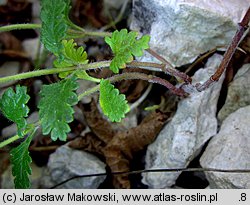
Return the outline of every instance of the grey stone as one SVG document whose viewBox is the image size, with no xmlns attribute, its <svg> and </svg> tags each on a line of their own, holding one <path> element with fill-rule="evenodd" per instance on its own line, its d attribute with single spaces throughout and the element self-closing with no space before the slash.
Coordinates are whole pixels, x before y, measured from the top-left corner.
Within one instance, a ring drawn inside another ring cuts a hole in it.
<svg viewBox="0 0 250 205">
<path fill-rule="evenodd" d="M 93 155 L 83 151 L 75 150 L 70 148 L 65 144 L 56 150 L 56 152 L 50 155 L 49 160 L 46 171 L 44 172 L 44 176 L 41 180 L 41 187 L 45 188 L 49 188 L 59 183 L 72 177 L 77 176 L 89 174 L 101 173 L 105 173 L 105 167 L 106 165 Z M 77 178 L 67 182 L 57 187 L 58 188 L 69 188 L 73 189 L 82 188 L 97 188 L 104 180 L 106 176 L 97 176 L 93 177 L 87 177 Z"/>
<path fill-rule="evenodd" d="M 137 126 L 138 124 L 138 112 L 137 110 L 133 110 L 133 111 L 126 114 L 125 118 L 122 119 L 120 123 L 111 123 L 112 130 L 113 129 L 117 131 L 125 131 Z"/>
<path fill-rule="evenodd" d="M 29 56 L 33 61 L 36 60 L 38 51 L 39 51 L 39 43 L 40 39 L 39 37 L 37 38 L 31 39 L 27 39 L 22 42 L 22 45 L 28 57 Z M 41 43 L 40 47 L 41 45 L 41 52 L 42 54 L 42 49 L 44 49 L 43 45 Z"/>
<path fill-rule="evenodd" d="M 83 124 L 85 124 L 86 123 L 84 117 L 82 110 L 77 106 L 72 107 L 74 108 L 74 119 L 75 119 L 82 123 Z"/>
<path fill-rule="evenodd" d="M 18 74 L 19 70 L 19 62 L 7 62 L 3 64 L 0 68 L 0 77 L 2 77 Z M 2 83 L 0 84 L 0 88 L 6 87 L 15 83 L 17 81 L 12 81 L 10 82 Z M 4 94 L 3 93 L 3 91 L 1 91 L 0 95 Z"/>
<path fill-rule="evenodd" d="M 31 167 L 32 173 L 29 178 L 30 178 L 31 184 L 31 188 L 34 189 L 38 189 L 39 187 L 39 182 L 42 176 L 42 172 L 43 174 L 44 167 L 38 167 L 35 163 L 31 163 Z M 1 178 L 1 188 L 4 189 L 13 189 L 15 187 L 14 182 L 14 178 L 12 172 L 12 166 L 10 165 L 5 171 L 2 175 Z"/>
<path fill-rule="evenodd" d="M 34 0 L 30 0 L 27 2 L 31 2 L 32 4 L 32 22 L 35 23 L 41 23 L 40 17 L 40 13 L 41 9 L 40 1 Z"/>
<path fill-rule="evenodd" d="M 250 91 L 249 93 L 250 87 L 250 64 L 245 64 L 237 73 L 234 78 L 234 79 L 229 86 L 228 91 L 227 97 L 224 105 L 218 114 L 218 118 L 221 122 L 222 121 L 231 113 L 235 111 L 241 107 L 246 107 L 244 106 L 250 105 Z"/>
<path fill-rule="evenodd" d="M 144 34 L 150 34 L 151 38 L 150 43 L 150 47 L 166 58 L 173 66 L 179 66 L 190 63 L 199 55 L 220 45 L 227 45 L 231 40 L 237 28 L 237 24 L 241 19 L 249 6 L 250 0 L 229 1 L 213 0 L 208 1 L 202 0 L 178 0 L 174 1 L 170 0 L 133 0 L 133 18 L 130 29 L 139 31 Z"/>
<path fill-rule="evenodd" d="M 189 163 L 200 151 L 205 142 L 214 135 L 217 133 L 217 123 L 216 114 L 217 102 L 220 91 L 223 78 L 221 78 L 220 81 L 208 89 L 202 92 L 194 92 L 188 97 L 180 101 L 176 113 L 172 119 L 161 131 L 154 142 L 150 145 L 148 147 L 146 155 L 146 169 L 163 168 L 185 168 Z M 174 184 L 180 172 L 176 173 L 163 172 L 153 173 L 151 172 L 143 174 L 143 182 L 152 188 L 167 188 Z M 222 58 L 222 56 L 216 54 L 209 59 L 204 69 L 198 70 L 193 77 L 194 83 L 199 82 L 205 82 L 215 70 Z"/>
<path fill-rule="evenodd" d="M 119 9 L 120 9 L 123 4 L 124 0 L 104 0 L 104 5 L 107 10 L 110 9 L 114 9 L 114 8 L 118 10 Z"/>
<path fill-rule="evenodd" d="M 34 80 L 33 87 L 35 95 L 36 93 L 35 100 L 35 105 L 37 106 L 39 104 L 41 96 L 40 97 L 39 93 L 42 88 L 43 84 L 42 80 L 41 80 L 37 79 L 39 80 Z"/>
<path fill-rule="evenodd" d="M 7 0 L 0 0 L 0 5 L 5 5 L 7 2 Z"/>
<path fill-rule="evenodd" d="M 96 83 L 92 82 L 93 81 L 82 80 L 78 80 L 79 86 L 77 90 L 77 94 L 79 95 L 86 91 L 87 90 L 94 87 L 95 85 L 96 87 Z M 95 95 L 87 96 L 89 95 L 85 96 L 81 99 L 81 102 L 85 104 L 86 103 L 92 102 L 91 101 L 92 98 L 94 98 L 92 97 L 97 98 L 97 95 Z"/>
<path fill-rule="evenodd" d="M 207 147 L 200 160 L 202 167 L 210 168 L 223 169 L 250 169 L 250 128 L 250 106 L 246 106 L 246 107 L 238 109 L 237 111 L 229 115 L 223 122 L 220 130 L 218 134 L 212 138 Z M 250 189 L 250 173 L 227 173 L 211 172 L 207 172 L 206 175 L 210 183 L 210 188 L 239 188 Z"/>
</svg>

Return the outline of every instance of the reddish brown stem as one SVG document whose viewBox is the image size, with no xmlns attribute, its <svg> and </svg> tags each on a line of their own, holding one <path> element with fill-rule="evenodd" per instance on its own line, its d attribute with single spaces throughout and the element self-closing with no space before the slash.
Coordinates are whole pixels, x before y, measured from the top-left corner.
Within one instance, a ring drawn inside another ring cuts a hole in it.
<svg viewBox="0 0 250 205">
<path fill-rule="evenodd" d="M 166 87 L 173 93 L 179 96 L 185 96 L 185 97 L 189 95 L 183 90 L 183 89 L 175 87 L 175 86 L 168 82 L 168 81 L 163 79 L 159 77 L 154 76 L 149 80 L 148 81 L 148 82 L 160 84 Z"/>
<path fill-rule="evenodd" d="M 234 54 L 241 39 L 248 27 L 248 23 L 250 20 L 250 7 L 249 7 L 245 15 L 240 23 L 239 23 L 237 31 L 233 38 L 231 43 L 228 47 L 221 62 L 221 63 L 215 73 L 211 76 L 209 80 L 208 80 L 203 84 L 196 84 L 195 86 L 198 91 L 202 91 L 209 87 L 213 82 L 218 81 L 221 76 L 223 73 L 227 68 Z"/>
<path fill-rule="evenodd" d="M 166 73 L 173 76 L 178 77 L 185 81 L 187 83 L 191 83 L 192 81 L 191 77 L 190 77 L 186 74 L 184 73 L 179 71 L 172 66 L 167 60 L 151 49 L 149 48 L 150 49 L 145 50 L 157 59 L 163 63 L 163 65 L 161 69 Z"/>
<path fill-rule="evenodd" d="M 183 89 L 179 88 L 176 87 L 166 80 L 159 77 L 157 77 L 153 75 L 148 75 L 143 73 L 133 72 L 129 72 L 127 73 L 119 74 L 111 77 L 107 79 L 111 82 L 115 82 L 126 79 L 126 80 L 133 79 L 139 79 L 147 81 L 151 83 L 156 83 L 164 86 L 170 90 L 170 91 L 179 96 L 186 96 L 188 95 Z"/>
</svg>

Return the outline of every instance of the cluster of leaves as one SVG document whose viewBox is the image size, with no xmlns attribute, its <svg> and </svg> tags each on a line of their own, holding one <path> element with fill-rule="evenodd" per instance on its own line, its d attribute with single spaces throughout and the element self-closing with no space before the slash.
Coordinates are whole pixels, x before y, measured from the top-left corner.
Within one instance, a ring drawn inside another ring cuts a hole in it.
<svg viewBox="0 0 250 205">
<path fill-rule="evenodd" d="M 108 116 L 111 121 L 115 121 L 118 122 L 122 120 L 120 119 L 125 117 L 124 115 L 129 111 L 129 107 L 125 98 L 125 95 L 121 94 L 119 94 L 119 90 L 114 88 L 114 86 L 107 80 L 101 80 L 100 87 L 100 100 L 99 100 L 103 113 Z"/>
<path fill-rule="evenodd" d="M 28 149 L 30 145 L 32 139 L 35 133 L 36 129 L 33 129 L 30 135 L 26 138 L 24 142 L 23 142 L 18 146 L 17 147 L 12 149 L 10 153 L 11 158 L 10 159 L 11 162 L 13 166 L 12 171 L 13 176 L 15 177 L 14 181 L 16 189 L 17 188 L 29 188 L 30 186 L 29 174 L 30 176 L 32 172 L 32 171 L 30 167 L 30 164 L 32 161 L 31 157 L 30 157 Z"/>
<path fill-rule="evenodd" d="M 19 137 L 23 137 L 23 132 L 25 129 L 27 125 L 26 119 L 24 119 L 28 116 L 29 110 L 28 106 L 26 105 L 28 101 L 30 98 L 28 94 L 27 93 L 27 88 L 23 86 L 22 87 L 18 85 L 17 87 L 16 85 L 16 94 L 12 88 L 8 88 L 4 93 L 1 99 L 0 104 L 0 108 L 4 115 L 10 120 L 17 124 L 18 132 Z"/>
<path fill-rule="evenodd" d="M 5 91 L 0 100 L 0 108 L 5 117 L 17 124 L 19 138 L 23 138 L 30 128 L 27 124 L 26 117 L 28 116 L 29 110 L 27 103 L 30 98 L 27 92 L 27 87 L 16 85 L 16 92 L 11 88 L 9 88 Z M 28 148 L 32 138 L 33 134 L 31 134 L 26 140 L 17 147 L 11 150 L 10 154 L 11 156 L 11 161 L 13 165 L 13 169 L 12 172 L 15 177 L 15 181 L 14 179 L 16 189 L 17 188 L 28 188 L 30 185 L 28 175 L 31 174 L 30 163 L 31 163 L 31 159 L 29 155 Z"/>
<path fill-rule="evenodd" d="M 114 73 L 118 73 L 120 68 L 125 68 L 127 63 L 131 62 L 133 60 L 133 56 L 137 56 L 138 57 L 143 55 L 143 49 L 147 49 L 149 48 L 149 44 L 150 36 L 146 35 L 140 38 L 141 39 L 135 39 L 138 35 L 138 33 L 133 31 L 129 32 L 125 29 L 120 30 L 122 31 L 114 31 L 111 38 L 109 37 L 105 37 L 105 42 L 110 46 L 112 50 L 115 55 L 111 63 L 110 68 Z"/>
<path fill-rule="evenodd" d="M 63 59 L 57 58 L 54 62 L 54 66 L 58 68 L 63 67 L 70 67 L 76 65 L 82 64 L 86 64 L 88 63 L 87 54 L 83 47 L 80 47 L 76 49 L 74 48 L 78 45 L 73 41 L 75 40 L 72 39 L 68 41 L 66 40 L 62 40 L 62 43 L 63 47 L 61 51 L 62 54 L 64 58 Z M 68 76 L 71 72 L 62 72 L 64 73 L 60 73 L 59 76 L 60 78 L 64 78 Z"/>
<path fill-rule="evenodd" d="M 50 134 L 52 140 L 60 140 L 65 141 L 70 130 L 69 123 L 73 121 L 73 117 L 74 111 L 73 106 L 77 104 L 79 99 L 76 93 L 78 86 L 77 79 L 93 80 L 91 81 L 100 82 L 100 106 L 104 114 L 113 122 L 120 122 L 121 120 L 129 110 L 129 107 L 125 95 L 119 93 L 119 91 L 107 80 L 94 79 L 85 72 L 78 70 L 74 72 L 63 72 L 58 75 L 64 79 L 56 83 L 48 85 L 43 85 L 40 94 L 41 99 L 38 105 L 39 113 L 39 121 L 44 135 Z M 41 36 L 41 41 L 44 45 L 46 49 L 53 53 L 56 57 L 53 65 L 58 68 L 76 66 L 88 63 L 87 54 L 82 47 L 78 47 L 74 40 L 66 40 L 68 30 L 72 24 L 68 17 L 70 6 L 70 0 L 41 0 L 42 7 L 40 16 L 42 21 Z M 36 129 L 36 125 L 29 125 L 26 120 L 28 116 L 29 110 L 27 103 L 30 97 L 27 93 L 27 87 L 17 85 L 15 91 L 11 88 L 6 90 L 0 100 L 0 108 L 5 117 L 17 124 L 18 132 L 18 137 L 25 139 L 19 146 L 11 150 L 11 161 L 13 165 L 13 174 L 15 177 L 15 188 L 26 188 L 30 187 L 29 176 L 31 173 L 30 165 L 31 161 L 28 150 L 31 141 Z M 125 65 L 133 60 L 133 56 L 142 56 L 143 50 L 148 48 L 149 36 L 144 36 L 137 40 L 137 32 L 129 32 L 125 29 L 122 30 L 114 32 L 111 37 L 106 37 L 105 40 L 110 46 L 114 54 L 114 57 L 111 63 L 110 68 L 114 73 L 118 73 L 120 69 L 125 67 Z"/>
<path fill-rule="evenodd" d="M 77 82 L 75 80 L 75 76 L 56 83 L 49 85 L 44 85 L 40 93 L 41 95 L 41 99 L 38 106 L 39 110 L 39 116 L 42 127 L 43 134 L 47 134 L 51 133 L 51 139 L 55 141 L 55 140 L 59 139 L 66 142 L 67 134 L 70 130 L 68 123 L 73 122 L 73 115 L 74 111 L 72 106 L 78 103 L 78 97 L 74 91 L 78 88 Z"/>
<path fill-rule="evenodd" d="M 62 49 L 62 45 L 61 41 L 66 37 L 66 32 L 69 26 L 70 22 L 68 18 L 68 13 L 70 9 L 70 0 L 55 0 L 51 1 L 47 0 L 42 0 L 41 3 L 41 10 L 40 17 L 42 22 L 41 35 L 41 40 L 47 49 L 48 50 L 58 56 L 62 57 L 60 54 Z"/>
</svg>

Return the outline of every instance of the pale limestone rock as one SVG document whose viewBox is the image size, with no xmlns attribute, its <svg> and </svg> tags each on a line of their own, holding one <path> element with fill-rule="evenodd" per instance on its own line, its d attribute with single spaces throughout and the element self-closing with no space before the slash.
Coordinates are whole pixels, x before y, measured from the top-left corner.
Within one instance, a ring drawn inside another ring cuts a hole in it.
<svg viewBox="0 0 250 205">
<path fill-rule="evenodd" d="M 223 122 L 220 130 L 218 134 L 212 138 L 207 147 L 200 160 L 202 167 L 210 168 L 223 169 L 229 170 L 230 169 L 250 169 L 250 128 L 250 105 L 239 109 L 228 116 Z M 211 188 L 222 188 L 226 189 L 231 188 L 237 188 L 250 189 L 250 173 L 227 173 L 211 172 L 207 172 L 206 175 L 209 182 Z"/>
<path fill-rule="evenodd" d="M 12 75 L 14 75 L 18 74 L 19 70 L 19 62 L 15 62 L 15 61 L 13 62 L 5 62 L 0 68 L 0 77 L 4 77 Z M 0 84 L 0 88 L 6 87 L 15 83 L 17 81 L 12 81 L 10 82 L 2 83 Z M 0 95 L 4 94 L 3 93 L 3 91 L 1 91 Z"/>
<path fill-rule="evenodd" d="M 202 92 L 193 92 L 188 98 L 184 99 L 178 104 L 178 108 L 173 118 L 162 130 L 155 141 L 155 142 L 148 146 L 148 149 L 146 155 L 146 169 L 169 168 L 185 168 L 189 163 L 200 151 L 205 142 L 217 133 L 217 124 L 216 113 L 217 103 L 223 79 L 222 77 L 219 82 L 215 84 L 208 89 Z M 151 172 L 143 174 L 143 182 L 152 188 L 167 188 L 174 184 L 180 172 L 176 173 L 162 172 L 154 173 Z M 215 70 L 223 57 L 219 55 L 213 55 L 208 61 L 204 69 L 198 70 L 193 77 L 194 83 L 198 82 L 202 82 L 208 79 L 209 77 Z"/>
<path fill-rule="evenodd" d="M 231 113 L 235 111 L 241 107 L 246 107 L 244 106 L 250 105 L 250 91 L 249 93 L 250 87 L 250 64 L 245 64 L 237 73 L 234 78 L 234 79 L 230 84 L 228 90 L 227 98 L 226 99 L 225 104 L 222 108 L 218 114 L 218 118 L 221 122 L 222 121 Z"/>
<path fill-rule="evenodd" d="M 27 56 L 29 56 L 33 61 L 36 60 L 38 51 L 39 49 L 39 43 L 40 39 L 38 36 L 37 38 L 29 39 L 27 39 L 22 42 L 22 46 L 23 46 L 25 53 L 26 51 Z M 41 50 L 45 48 L 43 46 L 41 43 Z"/>
<path fill-rule="evenodd" d="M 44 167 L 38 167 L 35 163 L 31 163 L 30 168 L 31 166 L 32 173 L 29 178 L 30 178 L 31 186 L 30 188 L 33 189 L 38 189 L 39 187 L 39 182 L 42 176 L 44 169 Z M 5 171 L 2 175 L 1 178 L 1 189 L 14 189 L 15 187 L 14 182 L 14 178 L 12 172 L 12 165 L 10 165 Z"/>
<path fill-rule="evenodd" d="M 6 5 L 7 4 L 7 0 L 0 0 L 0 5 Z"/>
<path fill-rule="evenodd" d="M 44 173 L 44 177 L 40 180 L 41 187 L 45 188 L 49 188 L 57 184 L 74 176 L 77 176 L 89 174 L 104 173 L 106 172 L 105 167 L 106 165 L 93 155 L 89 153 L 83 151 L 75 150 L 71 148 L 66 145 L 64 145 L 57 149 L 55 153 L 51 154 L 48 162 L 46 171 Z M 98 176 L 94 177 L 89 177 L 77 178 L 70 181 L 56 188 L 69 188 L 73 189 L 80 188 L 97 188 L 104 180 L 106 176 Z"/>
<path fill-rule="evenodd" d="M 105 8 L 110 9 L 115 9 L 119 10 L 123 4 L 124 0 L 104 0 L 104 2 Z"/>
<path fill-rule="evenodd" d="M 190 63 L 199 55 L 220 45 L 226 45 L 230 43 L 237 28 L 237 24 L 242 18 L 250 4 L 250 0 L 229 0 L 227 1 L 219 0 L 148 0 L 133 0 L 133 19 L 131 25 L 131 29 L 136 30 L 151 36 L 150 47 L 166 58 L 169 62 L 175 66 L 179 66 Z M 145 60 L 143 57 L 141 60 Z"/>
</svg>

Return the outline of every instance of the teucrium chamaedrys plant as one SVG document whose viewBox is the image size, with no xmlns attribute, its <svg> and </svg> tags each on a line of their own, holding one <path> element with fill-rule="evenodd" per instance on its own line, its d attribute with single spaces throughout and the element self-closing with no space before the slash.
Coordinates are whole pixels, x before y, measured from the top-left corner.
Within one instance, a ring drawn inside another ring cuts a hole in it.
<svg viewBox="0 0 250 205">
<path fill-rule="evenodd" d="M 31 160 L 28 149 L 33 136 L 38 126 L 42 126 L 42 131 L 44 135 L 50 134 L 52 140 L 60 140 L 65 141 L 70 130 L 69 123 L 73 121 L 74 110 L 72 106 L 76 105 L 81 97 L 76 94 L 79 79 L 90 80 L 99 83 L 96 88 L 100 91 L 100 106 L 106 116 L 113 122 L 120 122 L 121 120 L 129 110 L 128 104 L 124 95 L 119 93 L 118 89 L 113 86 L 109 80 L 101 79 L 97 79 L 89 76 L 85 70 L 75 69 L 80 66 L 88 64 L 87 54 L 82 47 L 78 47 L 74 40 L 69 38 L 73 33 L 69 34 L 69 30 L 76 31 L 83 30 L 71 22 L 68 17 L 70 6 L 70 0 L 41 0 L 41 13 L 40 15 L 42 23 L 41 30 L 41 41 L 47 50 L 53 53 L 56 57 L 53 63 L 58 70 L 59 76 L 63 80 L 49 85 L 43 85 L 40 94 L 41 99 L 38 105 L 39 113 L 39 122 L 35 124 L 28 124 L 26 120 L 28 116 L 29 110 L 27 103 L 30 98 L 27 92 L 27 87 L 17 85 L 15 91 L 11 88 L 6 90 L 0 99 L 0 109 L 5 117 L 17 124 L 18 132 L 13 141 L 24 137 L 24 141 L 17 147 L 11 150 L 11 162 L 13 166 L 12 171 L 16 188 L 30 188 L 29 176 L 31 172 L 30 164 Z M 114 73 L 118 73 L 120 69 L 125 67 L 126 63 L 132 62 L 134 56 L 142 56 L 143 50 L 149 48 L 149 36 L 144 36 L 137 40 L 137 32 L 128 32 L 125 28 L 120 31 L 115 31 L 110 37 L 106 36 L 105 40 L 110 46 L 114 54 L 114 57 L 110 64 L 110 68 Z M 69 68 L 73 67 L 75 68 L 69 71 L 61 72 L 60 68 Z M 9 142 L 0 144 L 3 146 Z"/>
</svg>

